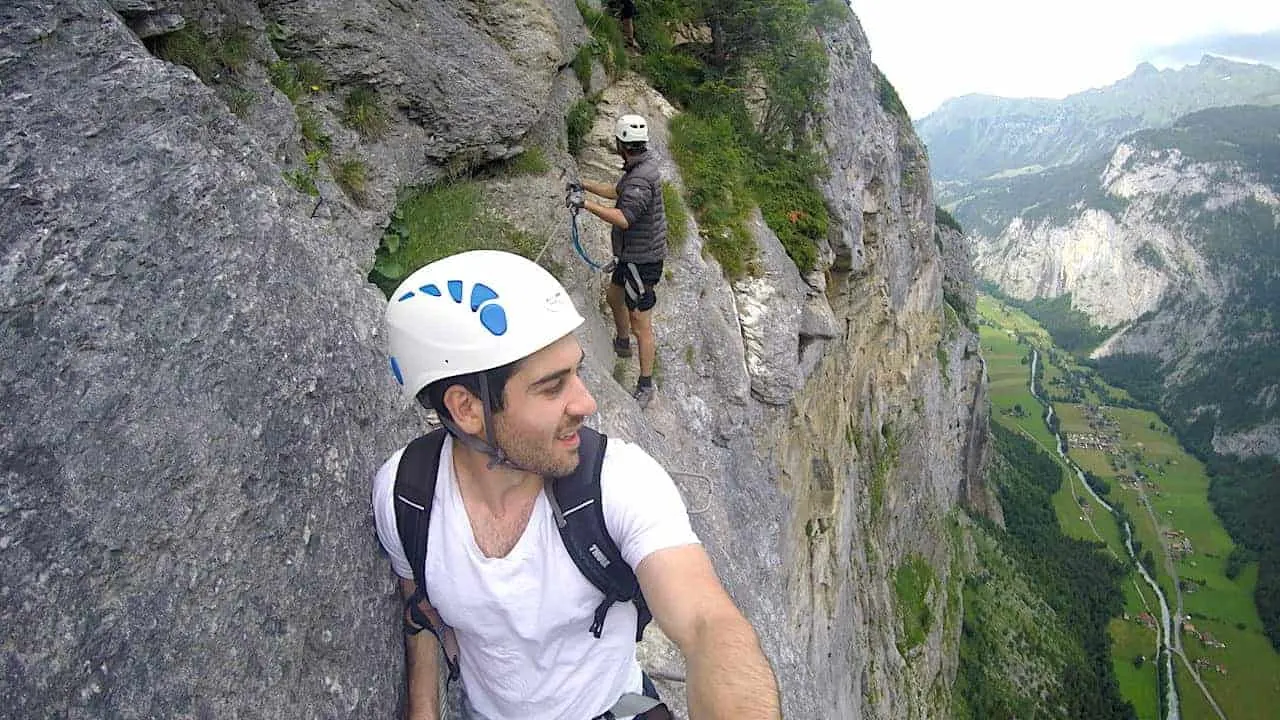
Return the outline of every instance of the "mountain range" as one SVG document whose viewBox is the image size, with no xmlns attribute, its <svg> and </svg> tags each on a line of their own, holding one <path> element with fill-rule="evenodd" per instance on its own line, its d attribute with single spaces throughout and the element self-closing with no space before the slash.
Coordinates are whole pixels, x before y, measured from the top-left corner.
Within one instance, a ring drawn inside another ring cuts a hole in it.
<svg viewBox="0 0 1280 720">
<path fill-rule="evenodd" d="M 1031 172 L 1081 161 L 1109 151 L 1124 136 L 1139 129 L 1166 126 L 1187 113 L 1206 108 L 1245 104 L 1271 105 L 1280 103 L 1280 72 L 1271 66 L 1237 62 L 1207 55 L 1197 64 L 1174 70 L 1159 70 L 1149 63 L 1140 64 L 1131 75 L 1111 85 L 1074 94 L 1060 100 L 1032 98 L 1006 98 L 973 94 L 949 100 L 915 125 L 929 150 L 932 176 L 937 184 L 940 204 L 952 204 L 962 193 L 964 184 L 993 176 Z"/>
</svg>

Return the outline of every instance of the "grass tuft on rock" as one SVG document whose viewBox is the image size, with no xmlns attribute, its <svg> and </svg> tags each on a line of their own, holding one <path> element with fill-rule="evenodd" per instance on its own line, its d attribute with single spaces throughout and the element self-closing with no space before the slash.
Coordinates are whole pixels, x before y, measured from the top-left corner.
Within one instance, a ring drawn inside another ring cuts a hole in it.
<svg viewBox="0 0 1280 720">
<path fill-rule="evenodd" d="M 368 175 L 367 165 L 361 159 L 349 158 L 330 165 L 335 181 L 356 204 L 363 206 L 367 198 L 366 194 Z"/>
<path fill-rule="evenodd" d="M 205 84 L 211 84 L 242 72 L 252 59 L 252 34 L 249 28 L 242 27 L 228 28 L 217 34 L 208 33 L 193 25 L 187 25 L 180 29 L 148 40 L 147 45 L 153 54 L 167 61 L 189 67 Z"/>
<path fill-rule="evenodd" d="M 371 86 L 360 86 L 351 90 L 345 98 L 342 119 L 343 124 L 355 130 L 365 140 L 376 140 L 384 135 L 389 125 L 389 118 L 383 106 L 379 92 Z"/>
<path fill-rule="evenodd" d="M 590 99 L 586 98 L 577 101 L 571 106 L 566 116 L 567 143 L 570 154 L 576 156 L 582 151 L 586 137 L 593 123 L 598 112 L 597 104 Z"/>
<path fill-rule="evenodd" d="M 486 249 L 509 251 L 533 259 L 541 248 L 538 239 L 485 209 L 481 184 L 470 181 L 454 181 L 414 190 L 408 193 L 394 210 L 375 255 L 375 263 L 368 278 L 389 297 L 401 281 L 415 270 L 438 259 L 467 250 Z"/>
<path fill-rule="evenodd" d="M 670 246 L 674 249 L 682 249 L 688 240 L 688 230 L 690 219 L 689 212 L 677 187 L 672 182 L 664 181 L 662 185 L 662 193 L 668 229 L 668 239 Z"/>
</svg>

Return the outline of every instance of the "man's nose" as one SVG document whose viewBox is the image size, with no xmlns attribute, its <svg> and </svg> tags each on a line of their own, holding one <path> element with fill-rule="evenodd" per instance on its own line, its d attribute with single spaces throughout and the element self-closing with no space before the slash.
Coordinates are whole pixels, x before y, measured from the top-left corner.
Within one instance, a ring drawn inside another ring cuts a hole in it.
<svg viewBox="0 0 1280 720">
<path fill-rule="evenodd" d="M 597 404 L 580 376 L 574 376 L 573 380 L 574 384 L 572 396 L 566 408 L 566 412 L 571 415 L 585 417 L 595 414 L 597 410 Z"/>
</svg>

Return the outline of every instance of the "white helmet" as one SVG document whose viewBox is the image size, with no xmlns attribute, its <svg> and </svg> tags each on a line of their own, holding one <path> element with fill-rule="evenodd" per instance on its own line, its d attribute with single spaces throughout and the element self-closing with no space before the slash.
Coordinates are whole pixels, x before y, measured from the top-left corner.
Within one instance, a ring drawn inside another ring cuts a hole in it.
<svg viewBox="0 0 1280 720">
<path fill-rule="evenodd" d="M 424 266 L 404 280 L 390 298 L 384 315 L 388 330 L 391 371 L 408 399 L 436 380 L 499 367 L 533 354 L 575 330 L 583 321 L 562 285 L 545 269 L 526 258 L 506 252 L 479 250 L 455 254 Z"/>
<path fill-rule="evenodd" d="M 627 114 L 618 118 L 615 129 L 615 138 L 624 143 L 647 143 L 649 138 L 647 122 L 643 116 L 632 114 Z"/>
</svg>

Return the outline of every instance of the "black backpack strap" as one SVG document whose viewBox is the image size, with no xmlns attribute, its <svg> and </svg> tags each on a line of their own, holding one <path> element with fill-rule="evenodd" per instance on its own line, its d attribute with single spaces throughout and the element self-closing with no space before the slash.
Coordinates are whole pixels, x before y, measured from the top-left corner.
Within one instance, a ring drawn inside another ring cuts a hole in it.
<svg viewBox="0 0 1280 720">
<path fill-rule="evenodd" d="M 436 484 L 440 456 L 446 434 L 445 429 L 438 429 L 412 441 L 403 451 L 397 470 L 394 492 L 394 502 L 398 533 L 407 559 L 411 567 L 416 588 L 415 593 L 407 599 L 404 616 L 404 631 L 411 636 L 426 629 L 434 635 L 442 648 L 451 681 L 459 676 L 458 656 L 456 645 L 449 636 L 451 631 L 440 619 L 437 612 L 424 610 L 423 605 L 431 606 L 424 576 L 430 518 Z"/>
<path fill-rule="evenodd" d="M 632 568 L 623 559 L 605 524 L 600 479 L 607 442 L 606 436 L 584 426 L 580 430 L 579 465 L 573 474 L 552 480 L 547 485 L 549 497 L 562 539 L 569 555 L 584 577 L 606 596 L 597 610 L 590 631 L 596 638 L 600 638 L 607 612 L 615 602 L 634 602 L 638 613 L 636 639 L 640 640 L 651 616 Z"/>
</svg>

